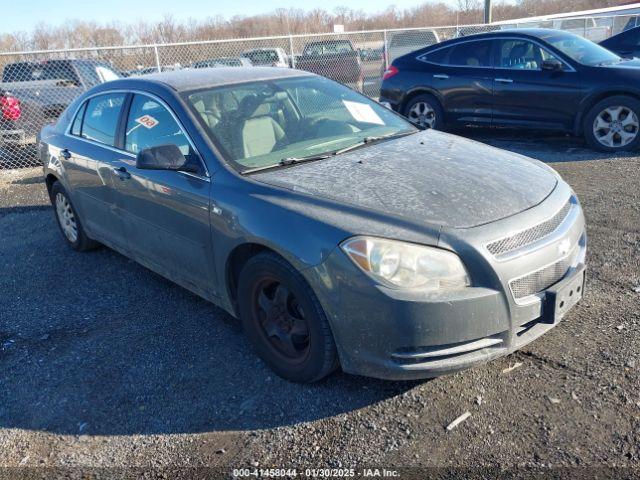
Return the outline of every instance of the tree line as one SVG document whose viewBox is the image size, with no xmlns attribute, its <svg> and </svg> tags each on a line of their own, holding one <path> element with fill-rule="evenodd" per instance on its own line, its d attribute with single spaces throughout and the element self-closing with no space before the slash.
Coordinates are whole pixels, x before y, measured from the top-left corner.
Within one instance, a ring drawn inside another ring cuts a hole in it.
<svg viewBox="0 0 640 480">
<path fill-rule="evenodd" d="M 41 22 L 28 32 L 0 33 L 0 51 L 42 50 L 105 46 L 184 42 L 220 39 L 295 34 L 332 32 L 335 24 L 344 25 L 345 31 L 471 24 L 482 23 L 484 0 L 457 0 L 457 5 L 452 6 L 437 0 L 431 0 L 410 8 L 400 9 L 392 5 L 380 12 L 369 12 L 339 6 L 330 12 L 320 8 L 306 10 L 295 8 L 288 9 L 278 8 L 267 14 L 227 17 L 218 16 L 180 21 L 168 13 L 158 22 L 137 21 L 131 23 L 117 22 L 101 23 L 96 21 L 72 20 L 56 26 Z M 517 0 L 515 5 L 496 0 L 494 4 L 493 15 L 494 21 L 614 6 L 625 4 L 628 0 Z"/>
</svg>

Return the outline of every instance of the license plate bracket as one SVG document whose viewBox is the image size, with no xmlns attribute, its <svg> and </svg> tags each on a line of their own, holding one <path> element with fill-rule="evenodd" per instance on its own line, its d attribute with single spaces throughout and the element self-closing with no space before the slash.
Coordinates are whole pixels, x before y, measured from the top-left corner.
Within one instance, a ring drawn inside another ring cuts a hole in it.
<svg viewBox="0 0 640 480">
<path fill-rule="evenodd" d="M 583 298 L 586 279 L 585 268 L 582 266 L 568 278 L 546 291 L 545 316 L 546 323 L 556 323 L 560 321 L 572 307 L 573 307 Z"/>
</svg>

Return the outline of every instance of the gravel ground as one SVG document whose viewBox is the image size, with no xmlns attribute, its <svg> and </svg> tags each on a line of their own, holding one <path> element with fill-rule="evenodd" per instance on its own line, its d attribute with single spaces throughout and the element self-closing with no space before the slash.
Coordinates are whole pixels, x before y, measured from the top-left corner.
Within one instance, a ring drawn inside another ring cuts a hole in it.
<svg viewBox="0 0 640 480">
<path fill-rule="evenodd" d="M 0 172 L 0 407 L 0 466 L 113 467 L 215 467 L 208 473 L 229 476 L 231 467 L 404 467 L 403 472 L 424 478 L 424 472 L 410 467 L 530 467 L 631 467 L 615 472 L 616 479 L 640 474 L 640 293 L 634 291 L 640 284 L 640 159 L 634 155 L 614 157 L 587 150 L 580 141 L 564 137 L 471 130 L 465 135 L 552 163 L 577 191 L 586 213 L 590 246 L 588 296 L 552 331 L 515 354 L 468 371 L 424 382 L 385 382 L 337 373 L 319 384 L 305 386 L 288 383 L 273 375 L 251 352 L 235 320 L 213 306 L 107 248 L 81 255 L 66 248 L 55 225 L 38 169 Z M 450 432 L 444 427 L 466 411 L 472 414 Z M 569 476 L 594 470 L 559 470 Z M 443 477 L 457 471 L 443 470 Z"/>
</svg>

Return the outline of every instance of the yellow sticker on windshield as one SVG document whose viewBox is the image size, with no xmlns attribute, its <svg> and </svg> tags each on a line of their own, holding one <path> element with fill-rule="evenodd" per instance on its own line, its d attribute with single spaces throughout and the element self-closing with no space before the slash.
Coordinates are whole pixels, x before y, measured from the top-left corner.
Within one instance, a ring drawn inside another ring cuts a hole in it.
<svg viewBox="0 0 640 480">
<path fill-rule="evenodd" d="M 137 118 L 135 121 L 148 129 L 152 129 L 153 128 L 160 123 L 159 122 L 159 121 L 150 115 L 144 115 L 144 116 Z"/>
</svg>

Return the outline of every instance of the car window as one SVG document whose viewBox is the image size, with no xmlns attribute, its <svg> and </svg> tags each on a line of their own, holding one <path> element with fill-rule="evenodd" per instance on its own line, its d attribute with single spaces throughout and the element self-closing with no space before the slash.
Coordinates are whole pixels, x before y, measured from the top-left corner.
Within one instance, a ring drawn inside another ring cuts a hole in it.
<svg viewBox="0 0 640 480">
<path fill-rule="evenodd" d="M 443 65 L 473 67 L 490 67 L 491 50 L 492 40 L 483 40 L 481 41 L 469 41 L 456 44 L 430 52 L 418 58 L 429 62 Z"/>
<path fill-rule="evenodd" d="M 261 64 L 277 62 L 280 60 L 277 51 L 273 50 L 257 50 L 243 53 L 243 56 L 251 60 L 252 63 L 257 64 Z"/>
<path fill-rule="evenodd" d="M 327 41 L 323 42 L 320 42 L 309 44 L 304 48 L 303 54 L 313 56 L 347 53 L 354 51 L 353 47 L 349 41 Z"/>
<path fill-rule="evenodd" d="M 168 110 L 157 101 L 144 95 L 134 95 L 128 115 L 125 133 L 125 150 L 135 154 L 147 148 L 162 145 L 175 144 L 186 157 L 193 153 L 188 140 L 181 128 Z"/>
<path fill-rule="evenodd" d="M 448 62 L 449 54 L 451 53 L 452 47 L 446 47 L 444 48 L 440 48 L 434 51 L 428 53 L 418 58 L 423 59 L 429 62 L 442 65 L 446 64 Z"/>
<path fill-rule="evenodd" d="M 565 32 L 551 31 L 547 34 L 539 36 L 542 40 L 554 47 L 573 60 L 585 65 L 598 66 L 617 63 L 621 61 L 620 57 L 603 47 L 577 35 Z"/>
<path fill-rule="evenodd" d="M 408 122 L 382 106 L 344 86 L 321 77 L 305 76 L 293 78 L 284 78 L 237 85 L 214 87 L 184 94 L 196 114 L 201 118 L 203 126 L 212 140 L 232 165 L 242 171 L 249 169 L 278 165 L 282 159 L 321 154 L 362 143 L 365 138 L 400 133 L 411 133 L 416 131 Z M 242 97 L 237 103 L 227 101 L 231 93 L 234 98 Z"/>
<path fill-rule="evenodd" d="M 86 109 L 87 103 L 86 101 L 78 110 L 72 125 L 71 132 L 72 135 L 80 136 L 81 132 L 81 127 L 84 114 Z"/>
<path fill-rule="evenodd" d="M 108 145 L 115 146 L 115 137 L 120 113 L 125 96 L 123 92 L 96 96 L 88 100 L 82 124 L 80 135 L 84 138 Z"/>
<path fill-rule="evenodd" d="M 512 40 L 501 40 L 498 49 L 498 57 L 495 62 L 498 67 L 502 68 L 528 70 L 540 70 L 543 61 L 550 60 L 560 60 L 547 50 L 532 42 L 525 40 L 514 39 Z"/>
<path fill-rule="evenodd" d="M 454 66 L 460 66 L 483 67 L 490 66 L 490 56 L 492 41 L 471 41 L 461 43 L 452 47 L 449 57 L 448 64 Z"/>
</svg>

